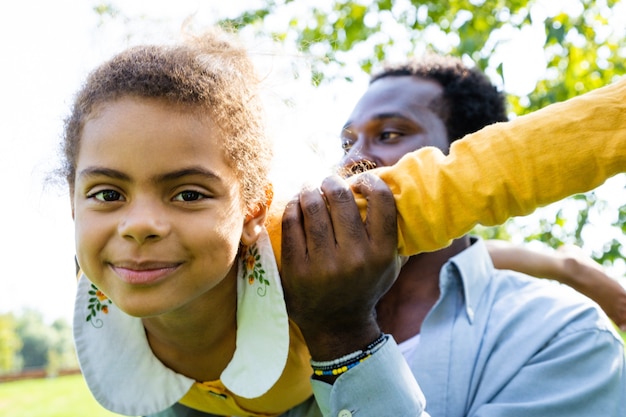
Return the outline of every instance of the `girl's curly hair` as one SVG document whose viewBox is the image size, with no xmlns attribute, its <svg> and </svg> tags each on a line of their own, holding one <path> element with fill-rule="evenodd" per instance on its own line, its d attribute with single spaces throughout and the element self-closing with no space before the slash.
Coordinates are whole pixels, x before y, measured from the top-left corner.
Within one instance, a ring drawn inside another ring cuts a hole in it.
<svg viewBox="0 0 626 417">
<path fill-rule="evenodd" d="M 65 128 L 62 146 L 62 174 L 72 191 L 76 173 L 76 159 L 80 148 L 81 132 L 88 118 L 96 112 L 99 106 L 125 96 L 162 100 L 180 109 L 202 117 L 208 116 L 220 130 L 223 143 L 224 156 L 239 179 L 243 200 L 249 208 L 265 202 L 272 151 L 272 146 L 266 135 L 261 101 L 258 90 L 259 80 L 247 52 L 233 34 L 218 28 L 213 28 L 200 35 L 187 34 L 181 42 L 173 45 L 146 45 L 133 47 L 122 52 L 102 64 L 91 72 L 76 96 L 70 114 L 65 121 Z"/>
</svg>

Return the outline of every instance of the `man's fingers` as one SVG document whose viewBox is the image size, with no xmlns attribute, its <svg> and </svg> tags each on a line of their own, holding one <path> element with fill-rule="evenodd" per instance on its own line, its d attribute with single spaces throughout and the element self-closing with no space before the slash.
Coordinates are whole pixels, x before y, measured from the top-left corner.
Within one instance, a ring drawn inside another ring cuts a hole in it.
<svg viewBox="0 0 626 417">
<path fill-rule="evenodd" d="M 368 173 L 364 173 L 357 177 L 352 184 L 354 191 L 363 195 L 367 202 L 367 210 L 365 227 L 369 236 L 370 241 L 374 242 L 377 246 L 385 248 L 390 247 L 397 248 L 397 213 L 393 194 L 385 182 L 381 180 L 378 176 Z"/>
<path fill-rule="evenodd" d="M 303 228 L 306 241 L 306 245 L 309 255 L 315 257 L 323 257 L 330 251 L 334 250 L 335 241 L 332 223 L 328 210 L 325 197 L 321 192 L 319 188 L 304 188 L 299 195 L 299 200 L 301 211 Z"/>
<path fill-rule="evenodd" d="M 281 241 L 282 263 L 293 264 L 294 260 L 301 261 L 305 259 L 307 250 L 306 245 L 306 238 L 303 226 L 303 222 L 299 199 L 295 198 L 287 203 L 284 210 L 282 220 L 282 236 Z"/>
<path fill-rule="evenodd" d="M 321 187 L 327 203 L 333 228 L 334 236 L 336 243 L 339 247 L 349 248 L 356 242 L 366 241 L 368 238 L 363 221 L 360 216 L 352 191 L 349 185 L 345 180 L 338 176 L 332 176 L 324 179 Z"/>
<path fill-rule="evenodd" d="M 283 220 L 283 257 L 287 260 L 299 262 L 312 261 L 317 262 L 332 258 L 339 251 L 349 251 L 355 247 L 366 248 L 397 248 L 397 222 L 394 198 L 388 186 L 376 176 L 365 173 L 357 177 L 351 185 L 339 176 L 332 176 L 324 179 L 320 189 L 314 188 L 306 188 L 301 191 L 296 199 L 291 201 L 285 209 Z M 353 191 L 363 195 L 367 201 L 366 223 L 364 223 L 354 198 Z"/>
</svg>

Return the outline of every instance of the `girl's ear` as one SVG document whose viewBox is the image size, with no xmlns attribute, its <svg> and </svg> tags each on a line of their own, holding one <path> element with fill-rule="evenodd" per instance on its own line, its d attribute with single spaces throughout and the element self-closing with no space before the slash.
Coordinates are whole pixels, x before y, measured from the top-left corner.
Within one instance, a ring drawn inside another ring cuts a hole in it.
<svg viewBox="0 0 626 417">
<path fill-rule="evenodd" d="M 244 245 L 249 246 L 255 243 L 263 229 L 268 210 L 273 199 L 273 188 L 271 184 L 266 187 L 265 193 L 266 201 L 262 204 L 258 204 L 256 208 L 245 217 L 241 240 Z"/>
<path fill-rule="evenodd" d="M 244 245 L 249 246 L 255 243 L 259 237 L 263 229 L 268 209 L 266 205 L 258 205 L 254 212 L 248 214 L 245 218 L 241 237 L 241 241 Z"/>
</svg>

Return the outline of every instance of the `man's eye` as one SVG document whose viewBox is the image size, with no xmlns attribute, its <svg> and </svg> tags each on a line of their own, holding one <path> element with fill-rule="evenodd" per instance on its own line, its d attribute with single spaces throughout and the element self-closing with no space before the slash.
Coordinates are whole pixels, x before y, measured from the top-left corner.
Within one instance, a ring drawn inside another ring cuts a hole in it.
<svg viewBox="0 0 626 417">
<path fill-rule="evenodd" d="M 388 131 L 389 132 L 382 132 L 380 136 L 381 139 L 384 140 L 394 139 L 399 137 L 402 135 L 400 134 L 401 133 Z"/>
<path fill-rule="evenodd" d="M 187 202 L 190 201 L 194 201 L 202 199 L 207 197 L 205 195 L 199 192 L 195 191 L 194 191 L 189 190 L 178 193 L 174 198 L 175 201 L 183 201 Z"/>
<path fill-rule="evenodd" d="M 347 140 L 343 140 L 341 144 L 342 149 L 346 152 L 347 152 L 351 149 L 353 144 L 349 141 Z"/>
<path fill-rule="evenodd" d="M 89 198 L 93 198 L 99 201 L 109 202 L 112 201 L 118 201 L 122 199 L 122 195 L 118 192 L 113 190 L 105 190 L 94 193 L 88 196 Z"/>
</svg>

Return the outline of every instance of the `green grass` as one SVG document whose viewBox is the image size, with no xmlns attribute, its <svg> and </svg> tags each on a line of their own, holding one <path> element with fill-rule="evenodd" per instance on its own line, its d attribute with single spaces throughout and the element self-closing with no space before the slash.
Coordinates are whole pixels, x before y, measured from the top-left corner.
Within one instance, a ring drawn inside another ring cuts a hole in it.
<svg viewBox="0 0 626 417">
<path fill-rule="evenodd" d="M 119 416 L 119 414 L 112 413 L 101 407 L 91 395 L 81 374 L 54 378 L 36 379 L 0 383 L 0 416 L 5 417 L 108 417 Z"/>
</svg>

